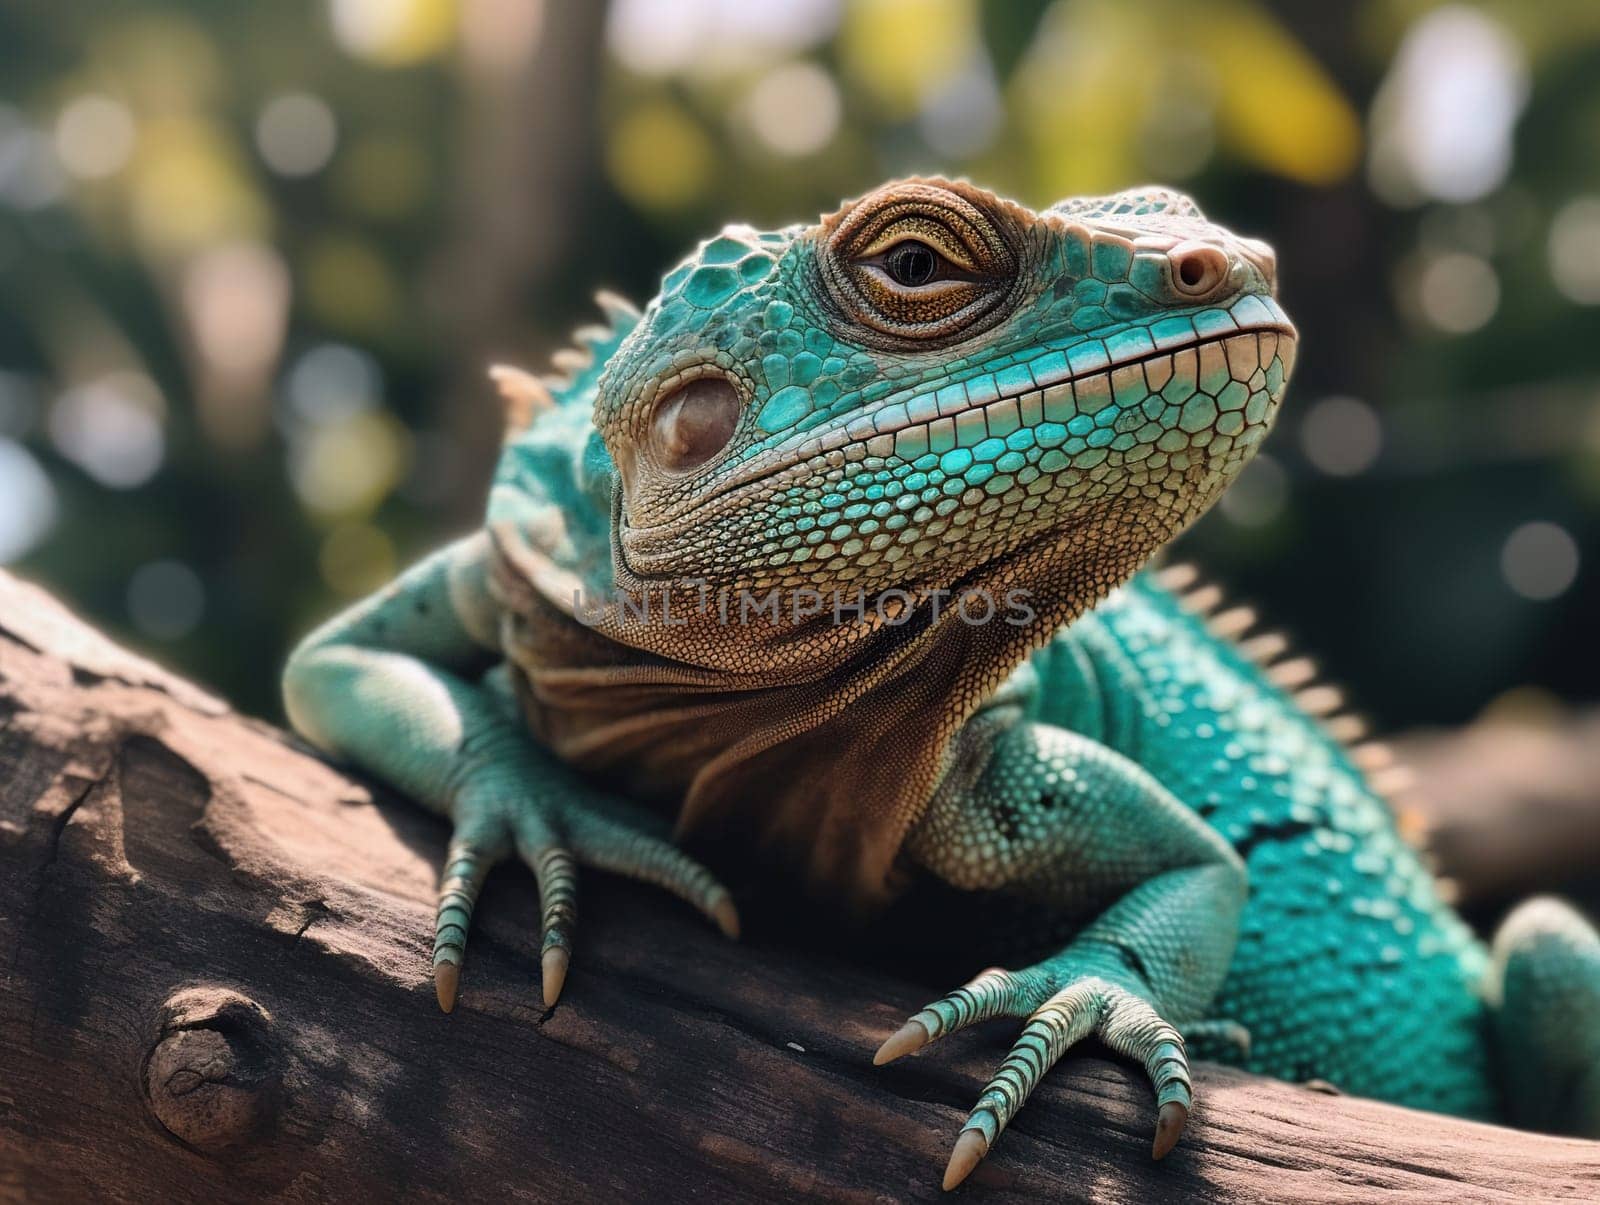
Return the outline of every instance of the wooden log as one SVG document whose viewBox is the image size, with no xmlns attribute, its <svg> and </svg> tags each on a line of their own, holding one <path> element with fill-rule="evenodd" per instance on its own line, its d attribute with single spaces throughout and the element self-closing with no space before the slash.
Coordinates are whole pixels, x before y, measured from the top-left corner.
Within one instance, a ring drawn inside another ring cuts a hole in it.
<svg viewBox="0 0 1600 1205">
<path fill-rule="evenodd" d="M 37 1201 L 414 1199 L 419 1200 L 932 1200 L 955 1132 L 1009 1042 L 1010 1026 L 959 1036 L 899 1066 L 872 1068 L 872 1050 L 935 989 L 763 937 L 728 943 L 688 911 L 643 888 L 588 874 L 578 950 L 561 1004 L 543 1011 L 536 986 L 537 906 L 529 875 L 507 870 L 494 877 L 479 910 L 458 1010 L 438 1012 L 428 971 L 434 879 L 446 836 L 441 822 L 332 769 L 289 738 L 97 636 L 39 590 L 0 575 L 0 1197 Z M 1208 1065 L 1197 1068 L 1198 1108 L 1182 1144 L 1159 1165 L 1148 1158 L 1153 1101 L 1132 1068 L 1085 1053 L 1055 1071 L 962 1192 L 968 1198 L 1139 1201 L 1185 1197 L 1255 1201 L 1368 1199 L 1380 1191 L 1451 1200 L 1600 1198 L 1600 1144 L 1520 1133 L 1313 1091 Z"/>
</svg>

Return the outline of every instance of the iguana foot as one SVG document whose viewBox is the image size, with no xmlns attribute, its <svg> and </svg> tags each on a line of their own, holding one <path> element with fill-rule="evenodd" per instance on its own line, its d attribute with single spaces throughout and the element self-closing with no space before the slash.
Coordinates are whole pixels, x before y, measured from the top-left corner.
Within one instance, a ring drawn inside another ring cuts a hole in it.
<svg viewBox="0 0 1600 1205">
<path fill-rule="evenodd" d="M 979 1163 L 1046 1072 L 1073 1044 L 1093 1034 L 1115 1051 L 1142 1063 L 1154 1086 L 1158 1107 L 1152 1155 L 1161 1159 L 1179 1139 L 1193 1101 L 1184 1038 L 1141 993 L 1097 976 L 1061 977 L 1040 966 L 1016 972 L 993 968 L 915 1015 L 880 1047 L 873 1061 L 880 1066 L 975 1022 L 999 1016 L 1027 1017 L 1026 1024 L 1012 1050 L 981 1095 L 959 1135 L 943 1180 L 946 1191 L 961 1183 Z"/>
<path fill-rule="evenodd" d="M 454 807 L 455 825 L 440 884 L 433 963 L 437 1000 L 446 1013 L 455 1005 L 467 934 L 474 906 L 490 869 L 513 852 L 535 872 L 540 895 L 543 933 L 541 968 L 543 999 L 547 1008 L 556 1004 L 566 977 L 576 921 L 576 880 L 579 865 L 615 872 L 666 888 L 695 906 L 732 939 L 739 935 L 739 919 L 729 891 L 703 867 L 672 844 L 651 815 L 614 801 L 601 805 L 587 798 L 582 807 L 565 807 L 556 801 L 506 800 L 502 795 L 481 793 L 464 795 Z"/>
<path fill-rule="evenodd" d="M 1494 940 L 1494 959 L 1486 985 L 1494 1027 L 1496 1052 L 1512 1120 L 1520 1127 L 1600 1139 L 1600 933 L 1576 910 L 1558 899 L 1543 897 L 1522 903 L 1502 924 Z"/>
</svg>

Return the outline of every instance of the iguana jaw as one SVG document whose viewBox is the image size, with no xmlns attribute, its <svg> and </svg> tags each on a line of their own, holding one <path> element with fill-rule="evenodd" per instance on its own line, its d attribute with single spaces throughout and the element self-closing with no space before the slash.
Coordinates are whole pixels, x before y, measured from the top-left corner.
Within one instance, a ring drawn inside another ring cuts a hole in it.
<svg viewBox="0 0 1600 1205">
<path fill-rule="evenodd" d="M 958 394 L 943 389 L 887 400 L 867 413 L 841 419 L 752 460 L 684 511 L 647 526 L 620 521 L 616 546 L 620 566 L 639 584 L 660 583 L 688 576 L 759 592 L 774 589 L 866 592 L 947 586 L 1052 530 L 1061 532 L 1120 507 L 1129 521 L 1169 538 L 1212 503 L 1247 460 L 1273 420 L 1296 349 L 1294 330 L 1271 297 L 1249 294 L 1235 302 L 1239 317 L 1217 309 L 1185 340 L 1100 360 L 1067 352 L 1040 356 L 1026 388 L 996 393 L 987 376 Z M 736 554 L 735 574 L 719 577 L 715 560 L 685 574 L 684 530 L 717 530 L 716 547 Z M 873 498 L 874 478 L 889 478 Z"/>
<path fill-rule="evenodd" d="M 662 517 L 652 526 L 622 525 L 622 547 L 632 570 L 641 578 L 673 573 L 670 555 L 651 557 L 651 535 L 679 531 L 689 512 L 699 521 L 725 510 L 734 510 L 789 482 L 826 473 L 838 453 L 849 461 L 877 457 L 911 461 L 944 444 L 961 447 L 1030 427 L 1038 438 L 1046 424 L 1065 426 L 1085 411 L 1078 399 L 1114 397 L 1135 382 L 1156 392 L 1180 375 L 1180 366 L 1193 356 L 1197 376 L 1229 380 L 1233 365 L 1267 368 L 1277 358 L 1285 376 L 1292 370 L 1298 334 L 1274 299 L 1260 296 L 1261 318 L 1187 340 L 1162 339 L 1155 350 L 1111 360 L 1103 354 L 1062 358 L 1058 371 L 1037 368 L 1030 374 L 1032 387 L 992 396 L 945 397 L 934 391 L 895 397 L 865 415 L 846 416 L 744 464 L 693 503 L 686 513 Z M 1245 428 L 1269 426 L 1282 390 L 1245 423 Z M 1055 440 L 1056 432 L 1045 428 L 1045 441 Z"/>
</svg>

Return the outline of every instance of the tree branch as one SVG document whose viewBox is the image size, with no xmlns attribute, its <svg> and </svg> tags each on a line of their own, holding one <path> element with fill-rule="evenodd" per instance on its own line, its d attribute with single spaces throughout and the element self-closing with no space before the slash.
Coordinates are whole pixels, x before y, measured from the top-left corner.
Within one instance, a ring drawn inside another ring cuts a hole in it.
<svg viewBox="0 0 1600 1205">
<path fill-rule="evenodd" d="M 657 894 L 596 875 L 587 878 L 581 944 L 560 1006 L 543 1012 L 536 985 L 538 904 L 528 874 L 497 874 L 479 909 L 460 1005 L 450 1017 L 437 1011 L 427 967 L 435 877 L 446 835 L 440 822 L 333 770 L 276 729 L 249 719 L 81 626 L 44 593 L 0 574 L 0 1126 L 0 1198 L 316 1199 L 401 1193 L 420 1200 L 559 1199 L 933 1199 L 955 1132 L 1009 1040 L 1000 1030 L 949 1039 L 935 1054 L 874 1070 L 870 1053 L 929 990 L 761 939 L 736 946 Z M 1527 1135 L 1330 1095 L 1209 1066 L 1198 1068 L 1198 1111 L 1179 1149 L 1158 1165 L 1148 1155 L 1154 1104 L 1132 1068 L 1076 1055 L 1052 1075 L 963 1193 L 986 1198 L 1145 1200 L 1188 1194 L 1249 1201 L 1366 1199 L 1383 1188 L 1455 1201 L 1600 1196 L 1600 1144 Z"/>
</svg>

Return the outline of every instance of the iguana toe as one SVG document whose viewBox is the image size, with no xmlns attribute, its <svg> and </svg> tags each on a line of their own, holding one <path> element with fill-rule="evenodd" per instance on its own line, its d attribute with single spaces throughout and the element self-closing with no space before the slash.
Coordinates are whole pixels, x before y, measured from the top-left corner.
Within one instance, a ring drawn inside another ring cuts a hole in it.
<svg viewBox="0 0 1600 1205">
<path fill-rule="evenodd" d="M 489 870 L 503 855 L 503 841 L 488 837 L 488 829 L 462 824 L 452 837 L 440 881 L 435 927 L 433 963 L 436 994 L 441 1009 L 447 1013 L 453 1010 L 457 997 L 460 969 L 473 910 Z"/>
<path fill-rule="evenodd" d="M 1188 1109 L 1183 1103 L 1176 1101 L 1169 1101 L 1160 1106 L 1152 1148 L 1152 1157 L 1157 1160 L 1162 1159 L 1176 1144 L 1184 1129 L 1188 1115 Z"/>
<path fill-rule="evenodd" d="M 930 1039 L 929 1031 L 916 1019 L 907 1022 L 898 1030 L 883 1042 L 873 1058 L 874 1065 L 884 1065 L 916 1051 L 928 1043 Z"/>
<path fill-rule="evenodd" d="M 713 898 L 708 905 L 706 911 L 726 937 L 732 940 L 738 940 L 741 932 L 740 918 L 731 896 L 725 890 L 721 895 Z"/>
<path fill-rule="evenodd" d="M 458 964 L 444 962 L 434 965 L 434 977 L 437 999 L 442 1011 L 448 1013 L 453 1011 L 458 991 L 460 969 Z"/>
<path fill-rule="evenodd" d="M 546 1008 L 553 1007 L 559 998 L 566 976 L 570 961 L 570 955 L 567 949 L 558 946 L 554 946 L 544 951 L 541 960 L 541 976 L 543 1000 Z"/>
<path fill-rule="evenodd" d="M 989 1142 L 979 1129 L 964 1129 L 958 1137 L 953 1149 L 941 1185 L 946 1192 L 952 1190 L 964 1181 L 988 1153 Z"/>
</svg>

